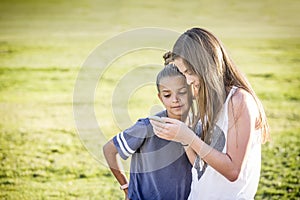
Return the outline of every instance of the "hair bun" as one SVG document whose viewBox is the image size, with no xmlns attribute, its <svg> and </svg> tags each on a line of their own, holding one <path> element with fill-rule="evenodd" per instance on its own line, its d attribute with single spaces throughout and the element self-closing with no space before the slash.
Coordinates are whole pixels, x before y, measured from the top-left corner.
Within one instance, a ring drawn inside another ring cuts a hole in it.
<svg viewBox="0 0 300 200">
<path fill-rule="evenodd" d="M 163 56 L 164 60 L 164 65 L 168 65 L 169 63 L 173 61 L 173 53 L 170 51 L 166 52 Z"/>
</svg>

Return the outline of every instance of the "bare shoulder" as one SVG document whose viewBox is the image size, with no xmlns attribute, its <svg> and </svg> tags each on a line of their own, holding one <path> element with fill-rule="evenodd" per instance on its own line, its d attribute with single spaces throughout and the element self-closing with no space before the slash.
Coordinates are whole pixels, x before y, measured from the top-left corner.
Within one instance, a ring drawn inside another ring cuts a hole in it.
<svg viewBox="0 0 300 200">
<path fill-rule="evenodd" d="M 253 96 L 248 92 L 244 89 L 242 88 L 237 88 L 236 92 L 232 95 L 232 99 L 233 103 L 239 103 L 237 104 L 245 103 L 251 101 L 255 102 Z"/>
<path fill-rule="evenodd" d="M 258 113 L 258 108 L 254 98 L 251 94 L 244 89 L 240 88 L 238 88 L 231 98 L 232 104 L 234 108 L 235 106 L 238 110 L 244 112 L 242 111 L 248 110 L 252 112 L 254 114 Z"/>
</svg>

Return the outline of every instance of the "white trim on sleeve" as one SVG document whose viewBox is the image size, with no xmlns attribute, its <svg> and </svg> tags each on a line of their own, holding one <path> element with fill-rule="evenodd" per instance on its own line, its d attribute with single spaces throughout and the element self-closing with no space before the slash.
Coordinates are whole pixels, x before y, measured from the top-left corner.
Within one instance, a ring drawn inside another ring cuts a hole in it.
<svg viewBox="0 0 300 200">
<path fill-rule="evenodd" d="M 119 144 L 120 148 L 125 156 L 129 157 L 131 155 L 129 154 L 128 153 L 125 149 L 122 142 L 121 143 L 120 135 L 121 133 L 117 135 L 117 140 Z"/>
<path fill-rule="evenodd" d="M 124 144 L 126 149 L 128 152 L 128 153 L 133 154 L 134 152 L 129 146 L 127 142 L 124 137 L 123 132 L 121 132 L 120 135 L 121 135 L 121 139 L 123 143 Z"/>
</svg>

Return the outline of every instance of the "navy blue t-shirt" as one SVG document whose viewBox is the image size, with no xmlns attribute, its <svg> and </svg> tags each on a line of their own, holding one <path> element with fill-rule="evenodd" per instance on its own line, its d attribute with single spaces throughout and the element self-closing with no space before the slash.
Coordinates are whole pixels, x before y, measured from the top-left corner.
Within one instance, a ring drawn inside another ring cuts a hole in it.
<svg viewBox="0 0 300 200">
<path fill-rule="evenodd" d="M 166 140 L 159 138 L 154 134 L 153 129 L 148 118 L 140 119 L 131 127 L 120 133 L 113 138 L 114 143 L 120 155 L 124 160 L 131 156 L 130 178 L 128 192 L 129 199 L 134 200 L 183 200 L 187 199 L 190 192 L 192 178 L 191 169 L 192 167 L 181 144 L 176 142 Z M 157 114 L 157 116 L 166 116 L 166 110 Z"/>
</svg>

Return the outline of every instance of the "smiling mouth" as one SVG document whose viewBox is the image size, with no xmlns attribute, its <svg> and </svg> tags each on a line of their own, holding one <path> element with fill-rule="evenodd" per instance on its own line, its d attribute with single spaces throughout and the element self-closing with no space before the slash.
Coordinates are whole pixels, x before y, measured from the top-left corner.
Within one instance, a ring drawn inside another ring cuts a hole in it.
<svg viewBox="0 0 300 200">
<path fill-rule="evenodd" d="M 170 108 L 177 109 L 182 108 L 182 105 L 178 105 L 180 106 L 174 106 Z"/>
</svg>

